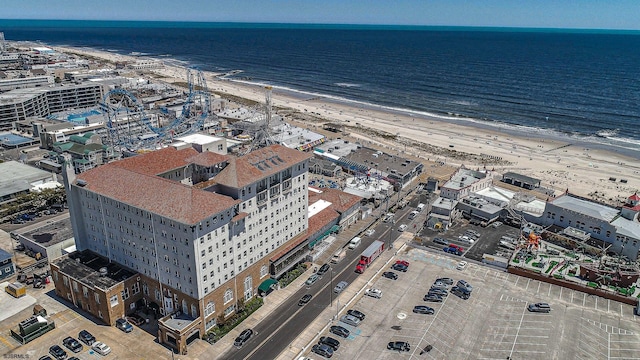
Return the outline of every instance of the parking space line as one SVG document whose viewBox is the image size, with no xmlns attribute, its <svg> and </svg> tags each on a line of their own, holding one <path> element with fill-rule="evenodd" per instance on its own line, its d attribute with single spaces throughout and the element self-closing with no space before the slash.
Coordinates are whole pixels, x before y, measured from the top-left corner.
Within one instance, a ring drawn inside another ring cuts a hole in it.
<svg viewBox="0 0 640 360">
<path fill-rule="evenodd" d="M 550 284 L 548 293 L 548 297 L 550 297 L 551 290 L 554 285 L 552 285 Z"/>
<path fill-rule="evenodd" d="M 526 309 L 523 309 L 521 317 L 520 326 L 517 331 L 516 334 L 516 336 L 514 340 L 514 344 L 513 345 L 510 354 L 510 358 L 513 354 L 513 352 L 515 348 L 518 336 L 522 322 L 524 319 Z"/>
<path fill-rule="evenodd" d="M 583 293 L 583 305 L 582 305 L 584 308 L 586 301 L 586 293 Z"/>
<path fill-rule="evenodd" d="M 539 293 L 542 282 L 538 282 L 539 284 L 538 288 L 536 292 L 537 295 Z"/>
</svg>

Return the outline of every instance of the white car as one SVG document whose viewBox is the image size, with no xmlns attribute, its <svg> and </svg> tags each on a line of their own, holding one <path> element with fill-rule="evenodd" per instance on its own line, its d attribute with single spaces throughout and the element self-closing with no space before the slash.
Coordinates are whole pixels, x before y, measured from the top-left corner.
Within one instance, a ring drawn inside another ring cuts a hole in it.
<svg viewBox="0 0 640 360">
<path fill-rule="evenodd" d="M 458 270 L 464 270 L 466 268 L 467 264 L 467 262 L 466 261 L 462 261 L 460 262 L 459 262 L 456 268 Z"/>
<path fill-rule="evenodd" d="M 371 236 L 375 233 L 375 229 L 368 229 L 365 233 L 366 236 Z"/>
<path fill-rule="evenodd" d="M 365 295 L 378 299 L 381 298 L 382 294 L 382 292 L 380 289 L 374 288 L 370 288 L 365 291 Z"/>
<path fill-rule="evenodd" d="M 404 232 L 406 230 L 407 226 L 406 224 L 403 224 L 399 226 L 398 231 L 400 232 Z"/>
<path fill-rule="evenodd" d="M 105 356 L 109 354 L 111 352 L 111 348 L 109 346 L 102 342 L 96 342 L 92 345 L 92 349 L 101 355 Z"/>
<path fill-rule="evenodd" d="M 314 284 L 319 278 L 319 275 L 315 274 L 312 274 L 305 283 L 306 285 L 310 286 Z"/>
</svg>

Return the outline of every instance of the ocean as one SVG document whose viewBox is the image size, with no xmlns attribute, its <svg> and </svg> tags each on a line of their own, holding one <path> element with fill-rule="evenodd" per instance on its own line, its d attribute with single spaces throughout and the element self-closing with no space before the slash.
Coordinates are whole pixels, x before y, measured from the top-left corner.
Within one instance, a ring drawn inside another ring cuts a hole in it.
<svg viewBox="0 0 640 360">
<path fill-rule="evenodd" d="M 310 97 L 321 96 L 362 106 L 378 106 L 401 112 L 442 117 L 445 121 L 472 122 L 479 126 L 497 127 L 504 131 L 538 136 L 559 137 L 569 141 L 590 144 L 637 156 L 640 152 L 640 132 L 636 131 L 640 118 L 640 32 L 430 27 L 267 24 L 2 20 L 0 27 L 8 41 L 40 41 L 47 44 L 95 48 L 125 54 L 138 53 L 215 72 L 237 70 L 236 80 L 264 84 Z"/>
</svg>

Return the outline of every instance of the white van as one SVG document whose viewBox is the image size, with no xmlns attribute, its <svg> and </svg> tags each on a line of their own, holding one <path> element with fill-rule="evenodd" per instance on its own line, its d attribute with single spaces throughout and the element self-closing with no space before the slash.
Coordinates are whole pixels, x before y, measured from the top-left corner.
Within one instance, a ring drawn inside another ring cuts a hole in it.
<svg viewBox="0 0 640 360">
<path fill-rule="evenodd" d="M 417 206 L 417 211 L 421 212 L 423 209 L 424 211 L 424 209 L 426 205 L 422 203 L 419 203 Z"/>
<path fill-rule="evenodd" d="M 359 246 L 361 242 L 361 238 L 359 237 L 354 237 L 349 243 L 348 248 L 350 249 L 354 249 Z"/>
<path fill-rule="evenodd" d="M 345 256 L 346 254 L 346 250 L 344 249 L 340 249 L 336 251 L 330 261 L 332 263 L 336 264 L 340 262 Z"/>
</svg>

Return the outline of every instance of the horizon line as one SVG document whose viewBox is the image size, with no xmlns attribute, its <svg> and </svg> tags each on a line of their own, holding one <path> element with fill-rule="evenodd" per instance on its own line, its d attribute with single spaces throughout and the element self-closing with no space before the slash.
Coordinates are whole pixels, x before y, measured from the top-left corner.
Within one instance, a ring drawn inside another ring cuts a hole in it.
<svg viewBox="0 0 640 360">
<path fill-rule="evenodd" d="M 323 23 L 281 22 L 263 22 L 241 21 L 210 21 L 188 20 L 130 20 L 116 19 L 112 20 L 106 19 L 0 19 L 0 22 L 23 22 L 28 21 L 51 22 L 85 22 L 108 23 L 118 23 L 122 24 L 129 23 L 168 24 L 189 24 L 194 25 L 199 24 L 203 25 L 207 24 L 228 25 L 255 25 L 267 27 L 276 27 L 280 26 L 289 28 L 296 27 L 303 27 L 314 28 L 318 27 L 329 28 L 340 28 L 344 29 L 346 27 L 363 29 L 378 29 L 385 28 L 389 30 L 418 29 L 432 29 L 451 30 L 464 29 L 487 30 L 510 30 L 533 31 L 564 31 L 587 32 L 633 32 L 640 33 L 640 29 L 602 28 L 545 27 L 529 26 L 506 26 L 484 25 L 431 25 L 409 24 L 380 24 L 358 23 Z"/>
</svg>

